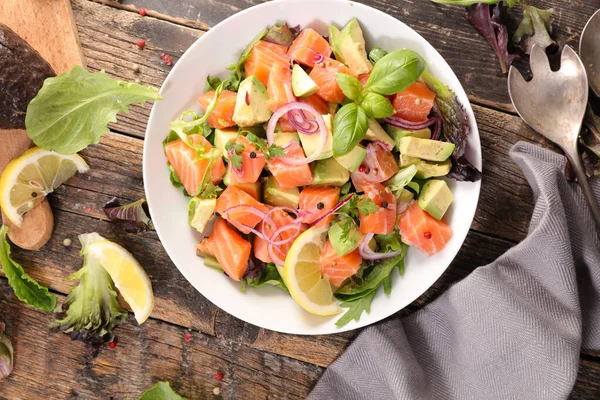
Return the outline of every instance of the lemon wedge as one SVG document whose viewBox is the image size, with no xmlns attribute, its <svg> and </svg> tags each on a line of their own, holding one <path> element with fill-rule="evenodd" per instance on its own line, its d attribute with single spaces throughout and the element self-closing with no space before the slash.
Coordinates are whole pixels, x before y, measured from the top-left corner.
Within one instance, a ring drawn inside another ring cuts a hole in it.
<svg viewBox="0 0 600 400">
<path fill-rule="evenodd" d="M 107 240 L 100 240 L 89 245 L 87 251 L 90 257 L 95 258 L 109 274 L 114 282 L 116 287 L 131 308 L 138 323 L 141 324 L 150 316 L 154 305 L 154 297 L 151 283 L 147 274 L 131 253 L 119 245 Z"/>
<path fill-rule="evenodd" d="M 325 243 L 327 228 L 319 227 L 313 227 L 304 232 L 295 240 L 286 257 L 283 270 L 284 280 L 293 299 L 303 308 L 307 311 L 314 314 L 324 316 L 336 314 L 342 312 L 334 296 L 330 283 L 321 273 L 320 255 Z"/>
<path fill-rule="evenodd" d="M 77 172 L 87 172 L 90 168 L 78 154 L 68 155 L 63 155 L 37 147 L 28 150 L 20 156 L 12 160 L 5 169 L 0 179 L 0 208 L 13 224 L 20 227 L 22 223 L 22 215 L 36 206 L 51 192 Z"/>
</svg>

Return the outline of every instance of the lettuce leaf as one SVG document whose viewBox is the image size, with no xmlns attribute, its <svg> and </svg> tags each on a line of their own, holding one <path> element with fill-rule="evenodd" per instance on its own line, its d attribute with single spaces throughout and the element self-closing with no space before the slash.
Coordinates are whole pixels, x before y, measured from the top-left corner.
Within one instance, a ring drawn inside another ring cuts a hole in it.
<svg viewBox="0 0 600 400">
<path fill-rule="evenodd" d="M 187 400 L 180 396 L 173 390 L 168 382 L 158 382 L 156 385 L 144 392 L 138 400 Z"/>
<path fill-rule="evenodd" d="M 10 256 L 10 246 L 7 240 L 8 227 L 4 225 L 0 228 L 0 261 L 2 269 L 6 276 L 10 285 L 18 299 L 35 308 L 47 311 L 52 311 L 56 306 L 56 296 L 50 293 L 46 287 L 42 286 L 35 280 L 25 273 L 22 266 L 14 261 Z"/>
<path fill-rule="evenodd" d="M 102 135 L 108 131 L 108 123 L 115 122 L 117 113 L 127 112 L 130 104 L 142 104 L 147 101 L 161 99 L 156 88 L 147 87 L 110 78 L 102 71 L 98 73 L 91 73 L 80 66 L 75 66 L 71 70 L 56 77 L 46 79 L 41 89 L 28 106 L 25 120 L 27 133 L 37 146 L 63 154 L 73 154 L 92 144 L 98 143 Z"/>
<path fill-rule="evenodd" d="M 135 202 L 123 205 L 115 198 L 113 198 L 108 203 L 103 206 L 102 210 L 108 218 L 122 228 L 125 232 L 134 233 L 139 233 L 148 230 L 153 230 L 154 228 L 152 222 L 148 216 L 149 212 L 147 204 L 145 199 L 141 199 Z"/>
<path fill-rule="evenodd" d="M 528 55 L 535 44 L 546 50 L 547 47 L 552 46 L 558 50 L 558 43 L 551 38 L 552 30 L 552 18 L 556 12 L 552 8 L 545 10 L 523 4 L 523 19 L 513 37 L 513 42 L 517 45 Z"/>
</svg>

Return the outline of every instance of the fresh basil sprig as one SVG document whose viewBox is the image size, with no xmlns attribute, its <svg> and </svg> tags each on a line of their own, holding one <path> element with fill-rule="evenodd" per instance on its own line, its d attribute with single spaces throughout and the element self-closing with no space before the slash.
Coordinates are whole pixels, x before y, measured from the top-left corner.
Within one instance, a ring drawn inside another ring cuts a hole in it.
<svg viewBox="0 0 600 400">
<path fill-rule="evenodd" d="M 375 64 L 388 53 L 387 51 L 377 46 L 370 51 L 368 56 L 371 61 Z"/>
<path fill-rule="evenodd" d="M 360 81 L 354 77 L 350 75 L 342 73 L 338 73 L 336 76 L 336 80 L 340 88 L 345 96 L 351 100 L 355 101 L 359 99 L 359 98 L 363 92 L 363 87 Z"/>
<path fill-rule="evenodd" d="M 426 61 L 417 53 L 410 50 L 404 49 L 391 52 L 384 56 L 376 63 L 366 84 L 366 89 L 373 92 L 383 95 L 391 95 L 402 91 L 407 88 L 419 78 L 425 69 Z"/>
<path fill-rule="evenodd" d="M 333 152 L 334 156 L 340 156 L 349 153 L 360 141 L 364 139 L 368 126 L 368 121 L 367 116 L 363 109 L 355 103 L 350 103 L 343 106 L 336 115 L 334 121 L 333 146 Z"/>
</svg>

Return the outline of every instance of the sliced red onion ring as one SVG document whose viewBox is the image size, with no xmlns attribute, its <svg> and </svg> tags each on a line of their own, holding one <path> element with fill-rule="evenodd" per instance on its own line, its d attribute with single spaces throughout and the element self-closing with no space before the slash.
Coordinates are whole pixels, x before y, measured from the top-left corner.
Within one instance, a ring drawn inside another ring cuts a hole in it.
<svg viewBox="0 0 600 400">
<path fill-rule="evenodd" d="M 393 252 L 379 253 L 372 251 L 368 245 L 371 240 L 374 236 L 374 234 L 370 233 L 365 236 L 365 237 L 358 247 L 361 257 L 366 260 L 378 260 L 390 258 L 397 256 L 402 254 L 402 250 L 395 251 Z"/>
<path fill-rule="evenodd" d="M 312 223 L 310 225 L 311 227 L 317 225 L 317 224 L 328 216 L 336 212 L 353 198 L 356 194 L 352 193 L 345 199 L 341 201 L 328 212 L 322 216 L 318 218 Z"/>
<path fill-rule="evenodd" d="M 314 161 L 323 153 L 328 139 L 328 130 L 320 113 L 313 107 L 308 104 L 299 102 L 292 102 L 277 109 L 273 114 L 268 124 L 266 133 L 269 146 L 274 143 L 274 134 L 276 125 L 279 119 L 290 111 L 295 110 L 302 110 L 311 113 L 314 117 L 319 129 L 319 144 L 315 152 L 311 156 L 300 159 L 296 159 L 280 158 L 280 161 L 288 165 L 304 165 Z"/>
<path fill-rule="evenodd" d="M 383 149 L 386 151 L 390 152 L 393 150 L 393 146 L 388 143 L 384 142 L 380 140 L 376 140 L 374 143 L 378 145 Z"/>
<path fill-rule="evenodd" d="M 274 246 L 270 244 L 268 244 L 267 248 L 269 256 L 274 264 L 281 267 L 282 266 L 284 265 L 284 260 L 283 260 L 275 253 Z"/>
<path fill-rule="evenodd" d="M 229 214 L 232 210 L 239 209 L 239 211 L 244 211 L 259 217 L 264 220 L 269 224 L 276 226 L 273 220 L 264 212 L 260 210 L 255 207 L 246 205 L 237 205 L 229 208 L 225 210 L 220 214 L 224 215 Z M 250 230 L 254 228 L 252 228 L 234 221 L 232 224 L 236 224 Z M 263 236 L 265 234 L 260 234 Z"/>
<path fill-rule="evenodd" d="M 432 117 L 422 122 L 412 122 L 398 117 L 392 116 L 384 118 L 384 121 L 394 126 L 409 130 L 418 130 L 426 128 L 434 124 L 439 124 L 439 117 Z"/>
<path fill-rule="evenodd" d="M 275 246 L 280 246 L 288 243 L 292 240 L 297 236 L 301 229 L 301 223 L 295 223 L 291 224 L 285 225 L 277 229 L 273 234 L 270 239 L 270 243 Z M 297 231 L 294 236 L 293 234 L 290 238 L 279 241 L 277 241 L 273 240 L 282 234 L 281 233 L 292 228 L 296 228 Z"/>
<path fill-rule="evenodd" d="M 304 134 L 311 135 L 319 132 L 319 127 L 315 119 L 308 118 L 303 110 L 292 110 L 287 113 L 288 120 L 299 132 Z"/>
</svg>

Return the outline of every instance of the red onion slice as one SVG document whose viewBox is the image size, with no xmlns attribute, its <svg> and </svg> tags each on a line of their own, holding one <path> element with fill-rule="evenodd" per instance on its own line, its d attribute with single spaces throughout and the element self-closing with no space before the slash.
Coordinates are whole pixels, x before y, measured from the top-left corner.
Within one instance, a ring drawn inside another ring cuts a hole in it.
<svg viewBox="0 0 600 400">
<path fill-rule="evenodd" d="M 374 236 L 374 234 L 370 233 L 365 236 L 365 237 L 358 247 L 361 257 L 366 260 L 380 260 L 395 257 L 402 254 L 402 249 L 393 252 L 379 253 L 375 252 L 370 249 L 368 245 L 371 240 Z"/>
<path fill-rule="evenodd" d="M 304 165 L 314 161 L 324 152 L 328 137 L 328 131 L 324 121 L 320 113 L 313 107 L 308 104 L 300 102 L 292 102 L 277 109 L 273 114 L 267 126 L 267 130 L 266 133 L 269 146 L 274 143 L 274 134 L 276 125 L 279 119 L 290 111 L 297 110 L 307 111 L 313 115 L 319 128 L 319 144 L 312 156 L 299 159 L 278 158 L 283 163 L 294 166 Z"/>
<path fill-rule="evenodd" d="M 312 52 L 313 53 L 312 57 L 315 65 L 323 63 L 325 60 L 325 56 L 322 54 L 317 52 L 313 49 L 309 47 L 298 47 L 298 48 L 294 50 L 290 57 L 290 64 L 293 65 L 293 64 L 296 60 L 295 56 L 298 51 L 303 50 L 308 50 Z"/>
<path fill-rule="evenodd" d="M 426 128 L 434 124 L 439 124 L 440 120 L 438 117 L 432 117 L 422 122 L 412 122 L 398 117 L 393 116 L 384 118 L 384 121 L 394 126 L 409 130 L 418 130 Z"/>
<path fill-rule="evenodd" d="M 303 110 L 292 110 L 287 113 L 288 120 L 299 132 L 304 134 L 311 135 L 319 132 L 319 127 L 315 119 L 311 119 L 307 117 Z"/>
</svg>

